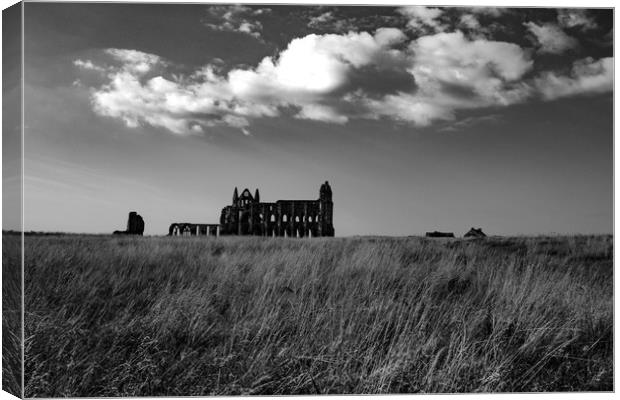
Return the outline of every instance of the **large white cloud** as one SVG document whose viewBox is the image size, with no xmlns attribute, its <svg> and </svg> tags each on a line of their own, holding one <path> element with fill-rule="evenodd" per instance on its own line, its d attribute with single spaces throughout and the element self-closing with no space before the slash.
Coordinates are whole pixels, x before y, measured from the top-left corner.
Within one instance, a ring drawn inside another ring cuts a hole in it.
<svg viewBox="0 0 620 400">
<path fill-rule="evenodd" d="M 532 68 L 532 62 L 524 51 L 517 45 L 508 43 L 484 40 L 469 40 L 460 32 L 442 33 L 421 37 L 409 45 L 412 55 L 409 71 L 415 78 L 417 85 L 417 91 L 410 93 L 404 92 L 386 95 L 381 100 L 368 100 L 364 103 L 378 117 L 382 116 L 413 123 L 420 126 L 426 126 L 437 120 L 453 120 L 456 110 L 512 104 L 521 101 L 529 95 L 529 87 L 518 83 L 523 75 Z"/>
<path fill-rule="evenodd" d="M 305 97 L 332 92 L 346 83 L 349 72 L 371 64 L 380 68 L 390 68 L 404 63 L 404 56 L 400 51 L 391 49 L 393 45 L 398 44 L 405 40 L 404 34 L 396 28 L 384 28 L 378 30 L 374 36 L 366 32 L 341 35 L 332 34 L 320 35 L 312 34 L 301 38 L 293 39 L 277 59 L 265 57 L 255 69 L 243 70 L 234 70 L 229 73 L 229 80 L 234 92 L 239 95 L 253 97 L 268 93 L 274 96 L 286 95 L 294 98 Z"/>
<path fill-rule="evenodd" d="M 443 33 L 422 37 L 410 43 L 406 50 L 395 50 L 390 47 L 401 43 L 406 39 L 398 29 L 379 29 L 373 37 L 367 33 L 340 35 L 310 35 L 293 41 L 276 62 L 267 57 L 255 70 L 233 71 L 228 77 L 235 94 L 252 98 L 259 94 L 271 93 L 279 97 L 283 93 L 300 104 L 322 98 L 346 84 L 352 70 L 370 65 L 380 69 L 400 69 L 414 77 L 417 87 L 414 92 L 390 93 L 379 99 L 366 100 L 363 94 L 350 97 L 349 102 L 368 107 L 376 114 L 426 125 L 435 119 L 450 118 L 455 109 L 480 107 L 492 104 L 510 104 L 520 100 L 519 86 L 511 84 L 519 80 L 532 66 L 532 62 L 524 51 L 515 44 L 484 40 L 469 40 L 461 32 Z M 307 118 L 320 113 L 304 113 Z"/>
<path fill-rule="evenodd" d="M 122 119 L 128 127 L 136 127 L 143 124 L 164 128 L 177 134 L 201 133 L 204 126 L 224 125 L 245 128 L 249 125 L 247 117 L 276 115 L 277 111 L 267 106 L 256 104 L 251 107 L 235 99 L 226 80 L 215 72 L 215 66 L 207 66 L 195 72 L 187 78 L 168 79 L 154 73 L 167 65 L 158 56 L 133 50 L 110 49 L 105 51 L 121 62 L 120 66 L 112 66 L 107 69 L 108 83 L 92 91 L 91 98 L 94 110 L 101 115 Z"/>
<path fill-rule="evenodd" d="M 254 68 L 230 70 L 227 75 L 219 74 L 214 66 L 207 66 L 184 80 L 167 79 L 160 75 L 149 76 L 156 68 L 166 63 L 158 56 L 133 50 L 110 49 L 105 52 L 120 62 L 120 66 L 109 68 L 108 83 L 93 91 L 92 98 L 95 111 L 102 115 L 121 119 L 132 128 L 142 123 L 165 128 L 177 134 L 199 133 L 203 127 L 221 124 L 244 128 L 249 125 L 247 117 L 278 116 L 280 107 L 293 106 L 299 110 L 297 117 L 339 123 L 344 123 L 348 119 L 323 101 L 331 99 L 331 94 L 348 83 L 350 71 L 371 65 L 379 69 L 402 68 L 406 60 L 402 53 L 391 48 L 405 40 L 404 34 L 397 29 L 386 28 L 377 30 L 374 36 L 367 33 L 350 33 L 346 35 L 311 35 L 293 40 L 278 57 L 266 57 Z"/>
<path fill-rule="evenodd" d="M 518 80 L 532 67 L 533 63 L 524 51 L 517 44 L 479 39 L 475 40 L 468 40 L 461 31 L 451 33 L 442 33 L 422 37 L 411 43 L 410 47 L 414 54 L 413 72 L 417 79 L 424 79 L 428 77 L 446 82 L 476 86 L 486 84 L 480 79 L 497 78 L 506 81 Z"/>
</svg>

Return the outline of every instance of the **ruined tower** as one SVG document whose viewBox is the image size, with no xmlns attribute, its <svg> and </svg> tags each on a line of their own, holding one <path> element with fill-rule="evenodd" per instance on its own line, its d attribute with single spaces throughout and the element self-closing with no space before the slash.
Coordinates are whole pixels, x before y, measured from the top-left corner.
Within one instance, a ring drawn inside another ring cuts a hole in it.
<svg viewBox="0 0 620 400">
<path fill-rule="evenodd" d="M 139 235 L 143 235 L 145 223 L 144 225 L 144 220 L 136 211 L 131 211 L 129 214 L 127 224 L 127 228 L 125 231 L 121 231 L 117 230 L 112 233 L 116 234 Z"/>
<path fill-rule="evenodd" d="M 334 236 L 333 217 L 333 209 L 332 190 L 327 180 L 322 186 L 321 184 L 319 201 L 320 207 L 321 218 L 320 219 L 320 236 Z"/>
</svg>

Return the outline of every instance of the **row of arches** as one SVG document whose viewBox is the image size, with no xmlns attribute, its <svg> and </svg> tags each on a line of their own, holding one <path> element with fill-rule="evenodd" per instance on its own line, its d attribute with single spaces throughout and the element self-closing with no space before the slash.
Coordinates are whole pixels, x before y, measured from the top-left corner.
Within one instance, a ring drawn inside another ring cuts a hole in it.
<svg viewBox="0 0 620 400">
<path fill-rule="evenodd" d="M 317 236 L 320 235 L 320 225 L 315 216 L 309 216 L 307 219 L 301 216 L 297 216 L 289 220 L 288 215 L 284 216 L 278 222 L 278 217 L 273 215 L 266 221 L 261 214 L 257 215 L 247 211 L 240 211 L 237 219 L 233 223 L 230 229 L 226 232 L 230 234 L 247 235 L 272 236 L 303 237 Z"/>
<path fill-rule="evenodd" d="M 280 217 L 280 222 L 285 223 L 291 222 L 291 220 L 295 222 L 300 223 L 309 222 L 307 223 L 319 222 L 319 217 L 315 215 L 297 215 L 293 218 L 286 214 L 282 214 L 281 219 Z M 271 214 L 267 222 L 277 223 L 278 219 L 275 214 Z M 263 214 L 259 214 L 259 221 L 264 222 Z"/>
<path fill-rule="evenodd" d="M 299 238 L 308 237 L 308 238 L 320 236 L 318 227 L 292 227 L 280 228 L 279 230 L 277 226 L 270 227 L 266 229 L 257 229 L 253 234 L 261 236 L 274 237 L 284 237 Z M 250 234 L 248 233 L 242 233 L 245 234 Z"/>
<path fill-rule="evenodd" d="M 213 224 L 201 224 L 179 223 L 173 223 L 169 229 L 169 236 L 220 236 L 220 226 Z"/>
</svg>

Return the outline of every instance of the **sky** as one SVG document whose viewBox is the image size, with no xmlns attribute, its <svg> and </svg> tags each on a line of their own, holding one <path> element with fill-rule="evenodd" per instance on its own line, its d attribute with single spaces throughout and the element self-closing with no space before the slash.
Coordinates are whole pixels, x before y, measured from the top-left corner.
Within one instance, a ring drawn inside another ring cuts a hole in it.
<svg viewBox="0 0 620 400">
<path fill-rule="evenodd" d="M 21 9 L 15 5 L 4 10 L 2 16 L 2 50 L 3 54 L 2 71 L 2 186 L 2 206 L 3 228 L 8 226 L 14 230 L 21 231 L 22 202 L 21 139 L 21 92 L 20 88 L 21 68 Z"/>
<path fill-rule="evenodd" d="M 450 231 L 460 235 L 477 226 L 490 235 L 612 233 L 613 219 L 613 55 L 612 10 L 606 9 L 391 7 L 162 4 L 89 4 L 25 3 L 24 230 L 106 233 L 125 228 L 128 211 L 138 211 L 145 220 L 145 235 L 164 235 L 172 222 L 218 223 L 222 207 L 230 204 L 234 188 L 260 189 L 262 201 L 318 198 L 320 185 L 327 180 L 333 186 L 335 235 L 419 235 L 431 230 Z M 5 230 L 17 221 L 5 218 Z"/>
</svg>

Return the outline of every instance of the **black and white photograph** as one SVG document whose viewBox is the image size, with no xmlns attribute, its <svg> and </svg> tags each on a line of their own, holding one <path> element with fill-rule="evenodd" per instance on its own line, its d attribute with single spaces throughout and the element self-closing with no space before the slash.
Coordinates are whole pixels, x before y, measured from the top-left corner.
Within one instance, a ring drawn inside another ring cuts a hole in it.
<svg viewBox="0 0 620 400">
<path fill-rule="evenodd" d="M 228 396 L 614 392 L 614 11 L 613 7 L 495 7 L 474 5 L 188 3 L 27 1 L 4 6 L 2 22 L 2 252 L 2 389 L 20 398 Z"/>
</svg>

